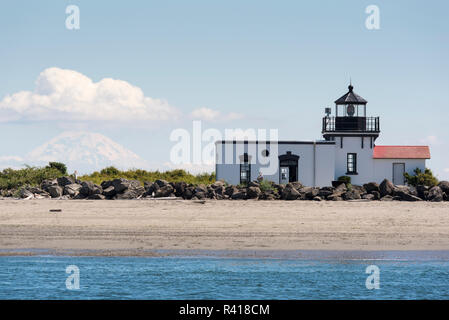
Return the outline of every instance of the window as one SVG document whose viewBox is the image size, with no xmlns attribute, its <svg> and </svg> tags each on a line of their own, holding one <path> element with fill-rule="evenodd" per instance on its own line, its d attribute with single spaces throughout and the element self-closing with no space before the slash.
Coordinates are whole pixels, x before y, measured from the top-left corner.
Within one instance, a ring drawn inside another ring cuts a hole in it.
<svg viewBox="0 0 449 320">
<path fill-rule="evenodd" d="M 357 174 L 357 154 L 355 153 L 348 153 L 347 156 L 347 174 Z"/>
<path fill-rule="evenodd" d="M 243 158 L 243 162 L 240 163 L 240 183 L 243 184 L 248 184 L 251 180 L 250 181 L 251 177 L 250 176 L 251 166 L 249 162 L 248 155 L 245 153 Z"/>
</svg>

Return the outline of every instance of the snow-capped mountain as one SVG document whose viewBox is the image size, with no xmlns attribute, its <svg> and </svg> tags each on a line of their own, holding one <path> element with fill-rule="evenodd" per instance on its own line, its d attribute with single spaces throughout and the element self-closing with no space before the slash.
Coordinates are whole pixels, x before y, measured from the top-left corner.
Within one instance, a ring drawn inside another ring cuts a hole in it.
<svg viewBox="0 0 449 320">
<path fill-rule="evenodd" d="M 66 164 L 70 172 L 76 170 L 80 173 L 88 173 L 99 170 L 109 166 L 114 166 L 120 169 L 124 169 L 137 168 L 144 169 L 148 168 L 148 164 L 136 154 L 110 139 L 102 134 L 89 132 L 64 132 L 47 142 L 31 151 L 25 158 L 25 163 L 36 165 L 44 165 L 51 161 L 55 161 L 62 162 Z"/>
</svg>

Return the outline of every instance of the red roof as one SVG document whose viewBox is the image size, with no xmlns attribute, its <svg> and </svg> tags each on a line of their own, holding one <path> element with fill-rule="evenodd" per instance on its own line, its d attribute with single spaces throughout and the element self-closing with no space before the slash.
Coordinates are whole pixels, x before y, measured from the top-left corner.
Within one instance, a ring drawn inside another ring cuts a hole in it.
<svg viewBox="0 0 449 320">
<path fill-rule="evenodd" d="M 428 146 L 374 146 L 373 159 L 430 159 L 430 150 Z"/>
</svg>

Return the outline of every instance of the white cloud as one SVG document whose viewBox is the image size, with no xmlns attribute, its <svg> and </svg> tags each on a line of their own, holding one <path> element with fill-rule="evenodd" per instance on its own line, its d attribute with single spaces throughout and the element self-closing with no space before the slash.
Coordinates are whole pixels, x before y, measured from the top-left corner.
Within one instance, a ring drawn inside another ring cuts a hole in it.
<svg viewBox="0 0 449 320">
<path fill-rule="evenodd" d="M 243 115 L 239 113 L 235 113 L 233 112 L 226 114 L 222 114 L 220 111 L 204 107 L 200 108 L 198 108 L 193 110 L 191 113 L 191 117 L 194 119 L 202 120 L 207 121 L 228 121 L 242 119 Z"/>
<path fill-rule="evenodd" d="M 125 81 L 105 78 L 98 82 L 94 82 L 86 76 L 76 71 L 57 68 L 48 68 L 39 75 L 34 91 L 22 91 L 6 96 L 0 102 L 0 121 L 7 121 L 28 120 L 32 121 L 47 120 L 112 120 L 117 121 L 140 120 L 153 120 L 157 121 L 178 119 L 179 111 L 163 100 L 146 97 L 141 89 Z"/>
<path fill-rule="evenodd" d="M 443 171 L 447 173 L 449 173 L 449 168 L 444 168 Z"/>
<path fill-rule="evenodd" d="M 430 135 L 424 138 L 419 140 L 420 143 L 431 145 L 438 145 L 442 144 L 442 143 L 437 136 L 433 135 Z"/>
</svg>

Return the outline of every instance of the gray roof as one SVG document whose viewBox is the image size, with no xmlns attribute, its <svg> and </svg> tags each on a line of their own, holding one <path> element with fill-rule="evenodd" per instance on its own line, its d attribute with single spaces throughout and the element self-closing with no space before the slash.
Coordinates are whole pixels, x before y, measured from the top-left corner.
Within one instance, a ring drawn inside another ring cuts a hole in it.
<svg viewBox="0 0 449 320">
<path fill-rule="evenodd" d="M 348 86 L 349 91 L 344 95 L 335 101 L 336 104 L 338 105 L 345 104 L 343 105 L 350 104 L 363 104 L 363 105 L 367 103 L 367 101 L 355 93 L 353 91 L 353 86 L 351 85 Z"/>
</svg>

